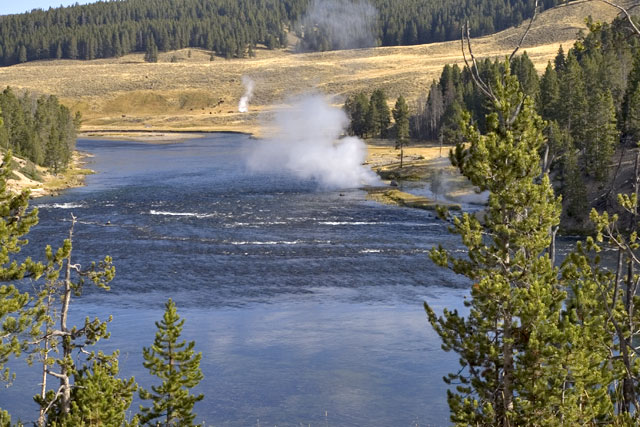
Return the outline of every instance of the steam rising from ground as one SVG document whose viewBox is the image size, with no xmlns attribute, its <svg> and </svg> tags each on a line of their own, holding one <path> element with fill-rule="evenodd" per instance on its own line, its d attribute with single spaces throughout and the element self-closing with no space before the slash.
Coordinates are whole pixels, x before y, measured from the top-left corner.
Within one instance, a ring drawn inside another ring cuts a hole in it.
<svg viewBox="0 0 640 427">
<path fill-rule="evenodd" d="M 249 111 L 249 104 L 252 98 L 255 85 L 254 81 L 250 78 L 246 76 L 243 76 L 242 79 L 243 86 L 245 87 L 245 92 L 239 102 L 238 109 L 239 113 L 245 113 Z"/>
<path fill-rule="evenodd" d="M 304 27 L 305 34 L 303 47 L 314 50 L 345 49 L 371 47 L 376 46 L 376 38 L 377 10 L 367 0 L 312 0 L 301 23 Z M 320 39 L 326 39 L 327 45 Z"/>
<path fill-rule="evenodd" d="M 365 185 L 373 185 L 379 183 L 378 176 L 362 164 L 365 160 L 367 152 L 365 144 L 359 139 L 354 137 L 347 137 L 339 139 L 348 123 L 348 118 L 342 110 L 331 107 L 322 96 L 314 95 L 295 100 L 290 108 L 277 111 L 275 119 L 277 133 L 275 137 L 257 144 L 254 150 L 250 153 L 247 163 L 250 170 L 265 173 L 279 173 L 286 171 L 302 179 L 314 179 L 324 188 L 355 188 Z"/>
</svg>

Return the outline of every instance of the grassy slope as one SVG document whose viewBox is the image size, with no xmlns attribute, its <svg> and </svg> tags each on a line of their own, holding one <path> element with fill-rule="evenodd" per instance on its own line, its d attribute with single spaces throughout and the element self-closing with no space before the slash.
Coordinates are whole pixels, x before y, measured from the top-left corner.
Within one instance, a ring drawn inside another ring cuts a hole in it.
<svg viewBox="0 0 640 427">
<path fill-rule="evenodd" d="M 426 93 L 431 81 L 439 75 L 444 64 L 462 62 L 459 42 L 448 42 L 429 45 L 367 49 L 309 54 L 294 54 L 289 51 L 258 50 L 256 58 L 249 59 L 209 61 L 209 53 L 195 49 L 161 54 L 159 64 L 143 63 L 142 53 L 116 59 L 85 61 L 45 61 L 0 68 L 0 84 L 42 93 L 55 94 L 72 109 L 81 111 L 85 119 L 83 130 L 228 130 L 260 133 L 260 124 L 268 121 L 268 116 L 259 116 L 285 103 L 288 97 L 311 91 L 335 95 L 338 104 L 350 93 L 375 87 L 384 88 L 391 98 L 403 94 L 411 101 Z M 612 20 L 618 11 L 600 2 L 592 1 L 562 6 L 541 14 L 536 22 L 524 47 L 538 68 L 542 70 L 548 61 L 554 57 L 560 44 L 571 46 L 578 30 L 584 28 L 584 17 L 591 15 L 600 20 Z M 474 51 L 479 56 L 497 57 L 510 52 L 524 30 L 522 26 L 474 41 Z M 241 81 L 243 74 L 256 80 L 255 96 L 248 114 L 237 114 L 237 103 L 244 90 Z M 179 62 L 169 62 L 174 54 Z"/>
</svg>

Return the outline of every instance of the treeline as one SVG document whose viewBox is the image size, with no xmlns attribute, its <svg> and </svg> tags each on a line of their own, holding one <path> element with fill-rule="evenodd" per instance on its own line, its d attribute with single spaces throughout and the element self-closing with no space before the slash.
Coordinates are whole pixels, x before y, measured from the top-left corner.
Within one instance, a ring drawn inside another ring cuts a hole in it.
<svg viewBox="0 0 640 427">
<path fill-rule="evenodd" d="M 373 0 L 369 2 L 376 8 L 378 16 L 373 25 L 373 39 L 369 41 L 370 46 L 389 46 L 422 44 L 459 39 L 461 35 L 461 24 L 469 20 L 471 35 L 475 37 L 494 33 L 518 24 L 533 15 L 533 2 L 525 0 L 491 0 L 487 1 L 467 0 L 437 0 L 433 1 L 417 0 Z M 342 49 L 340 36 L 341 30 L 326 26 L 319 25 L 314 28 L 297 29 L 302 39 L 302 49 L 317 51 Z M 543 10 L 568 2 L 561 0 L 542 0 L 538 6 Z M 344 17 L 345 25 L 349 25 L 350 17 Z M 347 47 L 366 47 L 361 44 Z"/>
<path fill-rule="evenodd" d="M 165 51 L 191 47 L 207 49 L 226 57 L 245 57 L 259 43 L 271 48 L 286 46 L 288 29 L 301 22 L 311 0 L 128 0 L 99 2 L 94 4 L 35 11 L 23 14 L 0 16 L 0 64 L 8 65 L 43 59 L 88 59 L 117 57 L 133 52 Z M 495 0 L 487 1 L 471 0 L 437 1 L 411 0 L 373 0 L 372 4 L 377 10 L 377 18 L 373 23 L 373 44 L 386 46 L 428 43 L 460 38 L 460 23 L 468 17 L 473 36 L 489 34 L 520 23 L 533 13 L 531 2 L 522 0 Z M 325 50 L 340 47 L 323 28 L 308 28 L 301 31 L 305 39 L 304 48 L 312 50 Z M 540 7 L 547 8 L 557 5 L 562 0 L 543 0 Z"/>
<path fill-rule="evenodd" d="M 537 112 L 549 123 L 545 131 L 549 142 L 545 157 L 545 166 L 551 170 L 555 185 L 563 196 L 566 216 L 581 224 L 586 221 L 590 205 L 596 204 L 601 207 L 611 207 L 616 192 L 603 190 L 612 187 L 619 169 L 613 156 L 616 151 L 634 148 L 640 139 L 640 59 L 638 37 L 631 37 L 627 20 L 618 19 L 609 25 L 590 22 L 591 32 L 582 38 L 565 54 L 561 47 L 553 63 L 549 63 L 543 76 L 539 77 L 526 53 L 513 59 L 510 72 L 517 77 L 524 92 L 535 100 Z M 455 66 L 445 66 L 439 81 L 433 83 L 428 95 L 420 99 L 411 122 L 412 135 L 417 138 L 442 140 L 453 143 L 460 141 L 459 127 L 463 110 L 470 111 L 473 120 L 482 132 L 487 129 L 486 117 L 488 105 L 486 98 L 475 86 L 469 69 Z M 505 68 L 500 61 L 483 60 L 478 63 L 478 70 L 484 81 L 495 83 Z M 588 200 L 588 187 L 598 187 L 606 197 Z"/>
<path fill-rule="evenodd" d="M 80 124 L 80 115 L 73 116 L 68 108 L 60 104 L 56 96 L 43 96 L 37 97 L 27 93 L 20 96 L 16 95 L 11 88 L 7 87 L 0 95 L 0 118 L 4 121 L 4 126 L 0 126 L 0 147 L 10 150 L 14 153 L 29 160 L 38 165 L 50 168 L 56 173 L 65 169 L 71 160 L 76 141 L 76 132 Z"/>
<path fill-rule="evenodd" d="M 151 50 L 154 46 L 160 51 L 174 50 L 189 47 L 197 47 L 214 51 L 223 56 L 246 56 L 248 47 L 261 43 L 273 49 L 286 44 L 285 25 L 291 16 L 296 16 L 296 0 L 183 0 L 129 0 L 103 2 L 87 5 L 67 7 L 0 17 L 0 60 L 5 65 L 43 59 L 88 59 L 117 57 L 130 53 Z"/>
</svg>

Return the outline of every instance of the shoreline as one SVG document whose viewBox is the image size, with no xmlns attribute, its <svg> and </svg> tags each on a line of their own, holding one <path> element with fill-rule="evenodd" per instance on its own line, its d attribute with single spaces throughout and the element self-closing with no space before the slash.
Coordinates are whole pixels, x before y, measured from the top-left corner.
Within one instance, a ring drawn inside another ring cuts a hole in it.
<svg viewBox="0 0 640 427">
<path fill-rule="evenodd" d="M 424 141 L 415 141 L 405 148 L 403 169 L 399 167 L 399 151 L 392 140 L 369 139 L 364 141 L 367 151 L 367 155 L 364 164 L 381 177 L 389 190 L 398 190 L 390 184 L 394 181 L 420 183 L 427 187 L 435 171 L 449 169 L 448 152 L 451 147 Z M 43 178 L 41 182 L 26 177 L 17 170 L 13 173 L 21 179 L 11 179 L 9 185 L 12 191 L 22 191 L 29 188 L 31 198 L 54 196 L 67 189 L 85 186 L 85 176 L 96 172 L 83 167 L 88 162 L 84 160 L 93 156 L 88 153 L 75 150 L 71 165 L 66 171 L 56 175 L 47 172 L 45 168 L 38 169 Z M 255 135 L 249 132 L 188 130 L 184 131 L 166 130 L 102 129 L 100 130 L 86 130 L 78 132 L 78 139 L 89 139 L 140 142 L 154 144 L 164 144 L 179 143 L 192 139 L 197 139 L 216 134 L 244 135 L 256 139 Z M 419 204 L 431 206 L 433 202 L 427 197 L 422 197 L 400 191 L 394 191 L 393 197 L 380 197 L 384 194 L 379 191 L 369 193 L 367 198 L 380 203 L 413 207 Z M 456 184 L 457 188 L 448 204 L 454 204 L 462 196 L 460 187 Z M 418 197 L 421 203 L 415 203 Z"/>
<path fill-rule="evenodd" d="M 29 197 L 31 199 L 49 196 L 55 196 L 67 189 L 80 187 L 85 185 L 85 177 L 95 173 L 93 170 L 82 167 L 88 163 L 84 160 L 93 157 L 90 153 L 75 150 L 68 168 L 64 171 L 57 174 L 50 173 L 46 168 L 40 166 L 36 166 L 37 171 L 43 180 L 38 180 L 27 177 L 24 173 L 17 169 L 12 170 L 13 177 L 8 180 L 7 187 L 11 192 L 18 193 L 27 190 L 30 192 Z M 14 161 L 21 165 L 26 164 L 26 161 L 14 156 Z"/>
</svg>

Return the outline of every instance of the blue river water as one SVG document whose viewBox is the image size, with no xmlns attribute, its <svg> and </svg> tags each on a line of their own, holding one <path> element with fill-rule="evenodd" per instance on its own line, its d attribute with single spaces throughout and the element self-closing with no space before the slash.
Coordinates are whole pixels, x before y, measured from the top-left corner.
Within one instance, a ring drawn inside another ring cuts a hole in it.
<svg viewBox="0 0 640 427">
<path fill-rule="evenodd" d="M 449 425 L 443 375 L 457 369 L 457 356 L 441 351 L 439 339 L 427 321 L 421 303 L 427 299 L 435 308 L 461 308 L 468 284 L 431 263 L 426 252 L 437 244 L 457 250 L 459 242 L 447 232 L 447 225 L 427 211 L 386 206 L 368 200 L 361 189 L 320 190 L 316 183 L 282 175 L 258 175 L 247 172 L 244 159 L 255 141 L 244 135 L 217 134 L 178 143 L 154 144 L 119 141 L 79 140 L 77 148 L 92 155 L 87 166 L 98 172 L 88 177 L 85 187 L 69 190 L 59 196 L 37 199 L 32 204 L 40 209 L 40 224 L 30 233 L 29 253 L 37 257 L 46 243 L 56 246 L 67 236 L 71 212 L 78 217 L 74 245 L 75 258 L 82 264 L 111 254 L 118 272 L 109 292 L 88 288 L 71 304 L 72 320 L 79 322 L 87 316 L 112 317 L 111 338 L 99 346 L 106 351 L 120 350 L 121 376 L 133 376 L 145 388 L 155 383 L 142 366 L 142 347 L 151 345 L 155 331 L 154 322 L 161 318 L 166 300 L 172 297 L 186 321 L 183 338 L 196 341 L 196 350 L 203 353 L 201 365 L 205 378 L 193 392 L 205 393 L 204 400 L 196 404 L 197 421 L 209 425 L 402 426 Z M 14 363 L 17 379 L 11 387 L 0 389 L 0 406 L 11 411 L 13 418 L 28 422 L 37 418 L 37 409 L 31 398 L 37 392 L 38 368 Z M 140 402 L 136 399 L 131 409 L 134 414 Z"/>
</svg>

